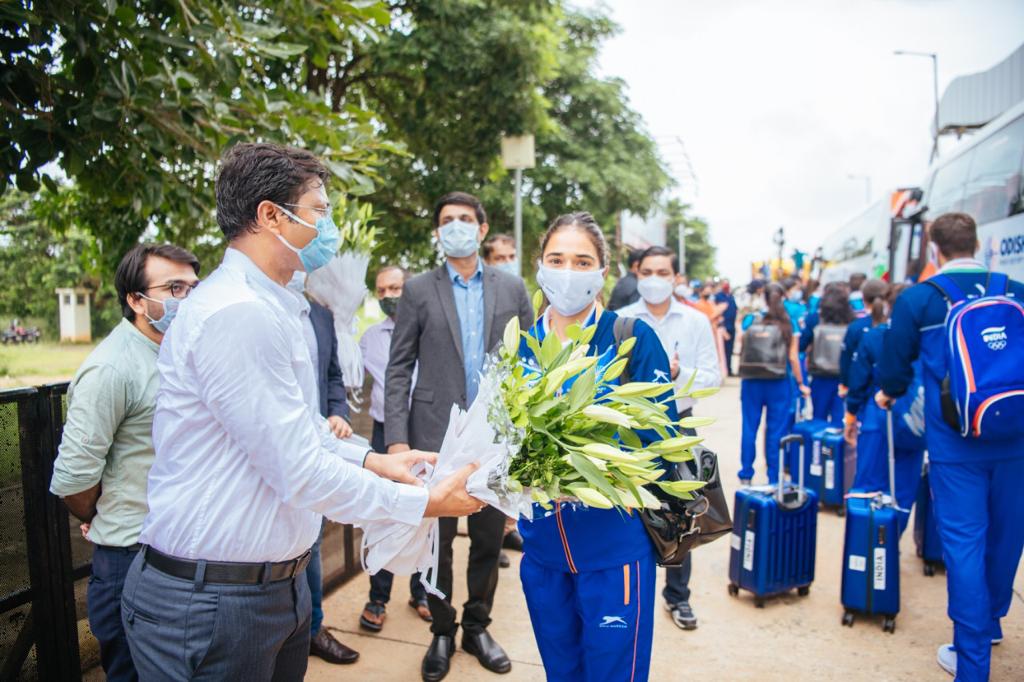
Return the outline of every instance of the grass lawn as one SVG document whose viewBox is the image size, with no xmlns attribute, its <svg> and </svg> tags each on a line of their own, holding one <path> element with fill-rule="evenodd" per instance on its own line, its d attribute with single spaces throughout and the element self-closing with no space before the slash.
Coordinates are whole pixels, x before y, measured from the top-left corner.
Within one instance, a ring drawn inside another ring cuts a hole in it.
<svg viewBox="0 0 1024 682">
<path fill-rule="evenodd" d="M 0 346 L 0 388 L 7 388 L 70 380 L 79 366 L 93 349 L 95 345 L 81 344 L 38 343 Z"/>
</svg>

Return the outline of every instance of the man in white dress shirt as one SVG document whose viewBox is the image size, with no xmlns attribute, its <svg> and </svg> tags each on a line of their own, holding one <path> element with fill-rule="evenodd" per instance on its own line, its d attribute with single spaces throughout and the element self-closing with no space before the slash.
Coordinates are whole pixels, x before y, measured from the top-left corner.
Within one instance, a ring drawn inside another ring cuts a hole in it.
<svg viewBox="0 0 1024 682">
<path fill-rule="evenodd" d="M 466 515 L 484 506 L 465 492 L 465 479 L 475 467 L 471 465 L 429 490 L 417 485 L 409 468 L 437 459 L 433 453 L 411 452 L 384 456 L 336 438 L 320 414 L 317 382 L 301 317 L 309 303 L 285 288 L 296 269 L 311 271 L 325 264 L 339 248 L 325 188 L 328 173 L 315 156 L 303 150 L 268 144 L 238 144 L 223 155 L 216 186 L 218 223 L 229 245 L 221 265 L 184 303 L 164 339 L 157 364 L 160 381 L 153 427 L 155 460 L 149 476 L 148 511 L 139 540 L 143 546 L 127 574 L 122 599 L 122 619 L 140 679 L 300 680 L 305 674 L 309 651 L 311 607 L 305 567 L 323 515 L 347 524 L 388 518 L 417 526 L 424 517 Z"/>
<path fill-rule="evenodd" d="M 637 287 L 641 300 L 617 311 L 620 316 L 639 318 L 648 323 L 656 332 L 670 360 L 672 379 L 680 391 L 694 377 L 692 389 L 716 387 L 722 383 L 721 370 L 712 328 L 706 315 L 694 308 L 678 301 L 672 295 L 674 288 L 680 282 L 678 259 L 672 250 L 662 247 L 651 247 L 641 255 L 637 270 Z M 663 592 L 666 607 L 678 627 L 689 631 L 697 627 L 697 620 L 689 603 L 690 589 L 691 559 L 688 555 L 682 565 L 666 568 L 666 585 Z M 676 402 L 680 417 L 690 416 L 696 400 L 684 397 Z"/>
</svg>

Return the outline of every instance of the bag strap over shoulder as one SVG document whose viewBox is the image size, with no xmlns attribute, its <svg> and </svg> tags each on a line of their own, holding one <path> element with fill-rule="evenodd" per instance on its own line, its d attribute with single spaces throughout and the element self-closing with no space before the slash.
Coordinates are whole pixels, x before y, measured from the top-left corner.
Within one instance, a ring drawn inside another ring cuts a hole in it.
<svg viewBox="0 0 1024 682">
<path fill-rule="evenodd" d="M 952 278 L 945 274 L 941 273 L 929 278 L 926 282 L 938 289 L 941 294 L 949 301 L 951 306 L 967 298 L 964 293 Z"/>
<path fill-rule="evenodd" d="M 630 317 L 617 316 L 613 325 L 613 338 L 615 343 L 616 349 L 626 340 L 634 336 L 634 330 L 636 318 Z M 620 382 L 624 384 L 630 381 L 629 365 L 631 364 L 631 355 L 626 367 L 620 375 Z"/>
<path fill-rule="evenodd" d="M 1008 293 L 1009 281 L 1009 277 L 1004 273 L 994 272 L 990 272 L 986 288 L 985 296 L 1004 296 Z"/>
</svg>

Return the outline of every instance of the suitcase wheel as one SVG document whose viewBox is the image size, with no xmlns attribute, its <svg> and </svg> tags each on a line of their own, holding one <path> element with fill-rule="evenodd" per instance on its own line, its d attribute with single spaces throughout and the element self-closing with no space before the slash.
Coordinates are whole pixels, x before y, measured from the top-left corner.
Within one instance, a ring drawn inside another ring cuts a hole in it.
<svg viewBox="0 0 1024 682">
<path fill-rule="evenodd" d="M 924 554 L 923 549 L 919 545 L 916 549 L 916 556 L 919 558 L 923 558 Z"/>
<path fill-rule="evenodd" d="M 929 577 L 933 577 L 935 574 L 935 566 L 929 562 L 925 562 L 923 568 L 923 572 L 925 576 Z"/>
<path fill-rule="evenodd" d="M 754 601 L 756 609 L 757 608 L 763 608 L 765 607 L 765 603 L 764 599 L 759 597 L 755 597 Z"/>
<path fill-rule="evenodd" d="M 808 586 L 802 586 L 797 588 L 797 592 L 799 596 L 804 597 L 809 595 L 810 587 Z"/>
<path fill-rule="evenodd" d="M 895 617 L 885 617 L 883 621 L 882 627 L 883 631 L 891 634 L 895 632 L 896 627 L 895 622 Z"/>
<path fill-rule="evenodd" d="M 728 585 L 728 594 L 734 597 L 738 596 L 739 592 L 739 586 L 733 582 Z"/>
<path fill-rule="evenodd" d="M 854 616 L 853 612 L 849 611 L 845 611 L 842 618 L 842 625 L 848 627 L 852 627 L 854 623 Z"/>
</svg>

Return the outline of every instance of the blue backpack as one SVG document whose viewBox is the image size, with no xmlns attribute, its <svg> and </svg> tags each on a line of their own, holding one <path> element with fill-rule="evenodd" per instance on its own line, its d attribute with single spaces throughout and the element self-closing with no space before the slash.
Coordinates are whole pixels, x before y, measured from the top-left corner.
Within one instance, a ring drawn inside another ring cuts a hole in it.
<svg viewBox="0 0 1024 682">
<path fill-rule="evenodd" d="M 1024 363 L 1021 359 L 1024 348 L 1024 305 L 1006 295 L 1009 281 L 1005 274 L 992 272 L 989 276 L 984 296 L 968 298 L 952 278 L 941 273 L 927 281 L 939 289 L 950 303 L 945 323 L 947 374 L 942 386 L 943 413 L 946 420 L 961 436 L 990 441 L 1024 437 Z"/>
</svg>

